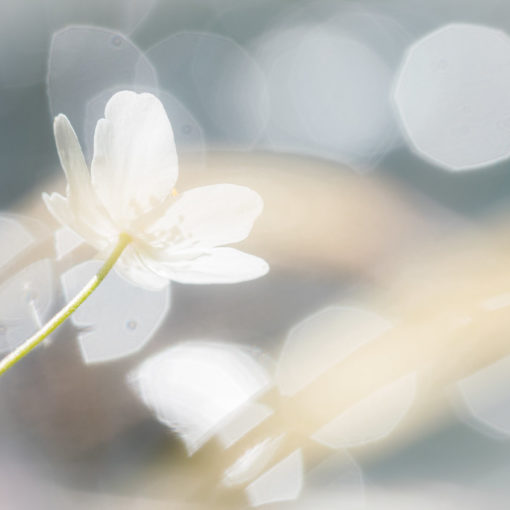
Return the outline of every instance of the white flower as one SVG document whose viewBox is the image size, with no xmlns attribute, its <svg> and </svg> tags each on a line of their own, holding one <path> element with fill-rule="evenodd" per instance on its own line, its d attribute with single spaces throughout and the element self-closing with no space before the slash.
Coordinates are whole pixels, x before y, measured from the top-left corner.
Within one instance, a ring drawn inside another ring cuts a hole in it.
<svg viewBox="0 0 510 510">
<path fill-rule="evenodd" d="M 105 118 L 98 121 L 94 138 L 94 151 L 90 173 L 75 133 L 68 119 L 63 114 L 55 117 L 54 132 L 60 160 L 67 179 L 67 196 L 42 194 L 46 204 L 56 220 L 72 229 L 87 242 L 97 248 L 103 257 L 113 250 L 121 234 L 127 233 L 132 239 L 114 267 L 126 279 L 145 288 L 156 289 L 164 287 L 169 280 L 187 283 L 232 283 L 261 277 L 269 270 L 265 260 L 222 245 L 238 242 L 247 237 L 263 206 L 261 197 L 249 188 L 230 184 L 211 185 L 192 189 L 176 196 L 174 189 L 178 174 L 178 164 L 172 129 L 163 106 L 155 96 L 147 93 L 139 94 L 129 91 L 123 91 L 114 95 L 105 106 Z"/>
</svg>

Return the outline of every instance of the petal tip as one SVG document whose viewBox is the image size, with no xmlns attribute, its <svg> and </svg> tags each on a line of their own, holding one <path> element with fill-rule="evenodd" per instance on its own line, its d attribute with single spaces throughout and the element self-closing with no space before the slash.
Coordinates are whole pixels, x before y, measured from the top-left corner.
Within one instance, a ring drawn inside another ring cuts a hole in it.
<svg viewBox="0 0 510 510">
<path fill-rule="evenodd" d="M 109 113 L 111 109 L 120 106 L 118 105 L 123 105 L 126 107 L 131 107 L 134 102 L 141 102 L 150 100 L 155 102 L 162 106 L 161 102 L 154 94 L 147 92 L 138 93 L 132 90 L 122 90 L 115 93 L 108 101 L 105 108 L 105 116 L 109 118 Z"/>
<path fill-rule="evenodd" d="M 54 117 L 53 125 L 55 130 L 64 125 L 70 125 L 70 122 L 66 115 L 62 113 L 59 113 L 58 115 Z"/>
</svg>

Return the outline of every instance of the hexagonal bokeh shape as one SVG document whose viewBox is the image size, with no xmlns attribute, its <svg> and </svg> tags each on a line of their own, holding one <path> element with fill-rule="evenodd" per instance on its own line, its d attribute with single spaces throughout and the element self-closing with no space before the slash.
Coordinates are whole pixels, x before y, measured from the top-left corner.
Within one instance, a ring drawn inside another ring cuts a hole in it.
<svg viewBox="0 0 510 510">
<path fill-rule="evenodd" d="M 451 171 L 459 171 L 479 168 L 499 162 L 510 156 L 510 37 L 501 31 L 490 27 L 466 24 L 450 24 L 431 33 L 413 44 L 409 49 L 398 73 L 394 93 L 394 99 L 403 129 L 412 147 L 419 155 L 435 164 Z"/>
</svg>

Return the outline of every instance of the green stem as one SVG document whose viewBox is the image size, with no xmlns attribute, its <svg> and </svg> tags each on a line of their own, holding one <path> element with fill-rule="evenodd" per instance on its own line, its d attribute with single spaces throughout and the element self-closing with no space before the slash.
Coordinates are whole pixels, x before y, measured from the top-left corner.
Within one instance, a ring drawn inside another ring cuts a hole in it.
<svg viewBox="0 0 510 510">
<path fill-rule="evenodd" d="M 38 331 L 21 345 L 2 359 L 0 362 L 0 376 L 24 357 L 35 347 L 40 343 L 60 325 L 86 300 L 105 278 L 131 240 L 131 238 L 128 234 L 122 233 L 119 237 L 118 242 L 115 248 L 103 265 L 96 274 L 76 296 L 62 309 L 56 314 Z"/>
</svg>

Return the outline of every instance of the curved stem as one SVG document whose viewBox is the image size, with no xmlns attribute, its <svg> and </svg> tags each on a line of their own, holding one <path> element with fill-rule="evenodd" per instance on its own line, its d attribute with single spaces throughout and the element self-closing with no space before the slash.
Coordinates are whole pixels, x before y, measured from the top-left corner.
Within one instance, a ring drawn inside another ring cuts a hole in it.
<svg viewBox="0 0 510 510">
<path fill-rule="evenodd" d="M 57 313 L 38 331 L 0 361 L 0 376 L 24 357 L 35 347 L 40 343 L 60 325 L 86 300 L 105 278 L 116 262 L 126 247 L 131 241 L 131 237 L 124 233 L 119 236 L 118 242 L 115 248 L 103 265 L 96 274 L 74 298 L 62 309 Z"/>
</svg>

